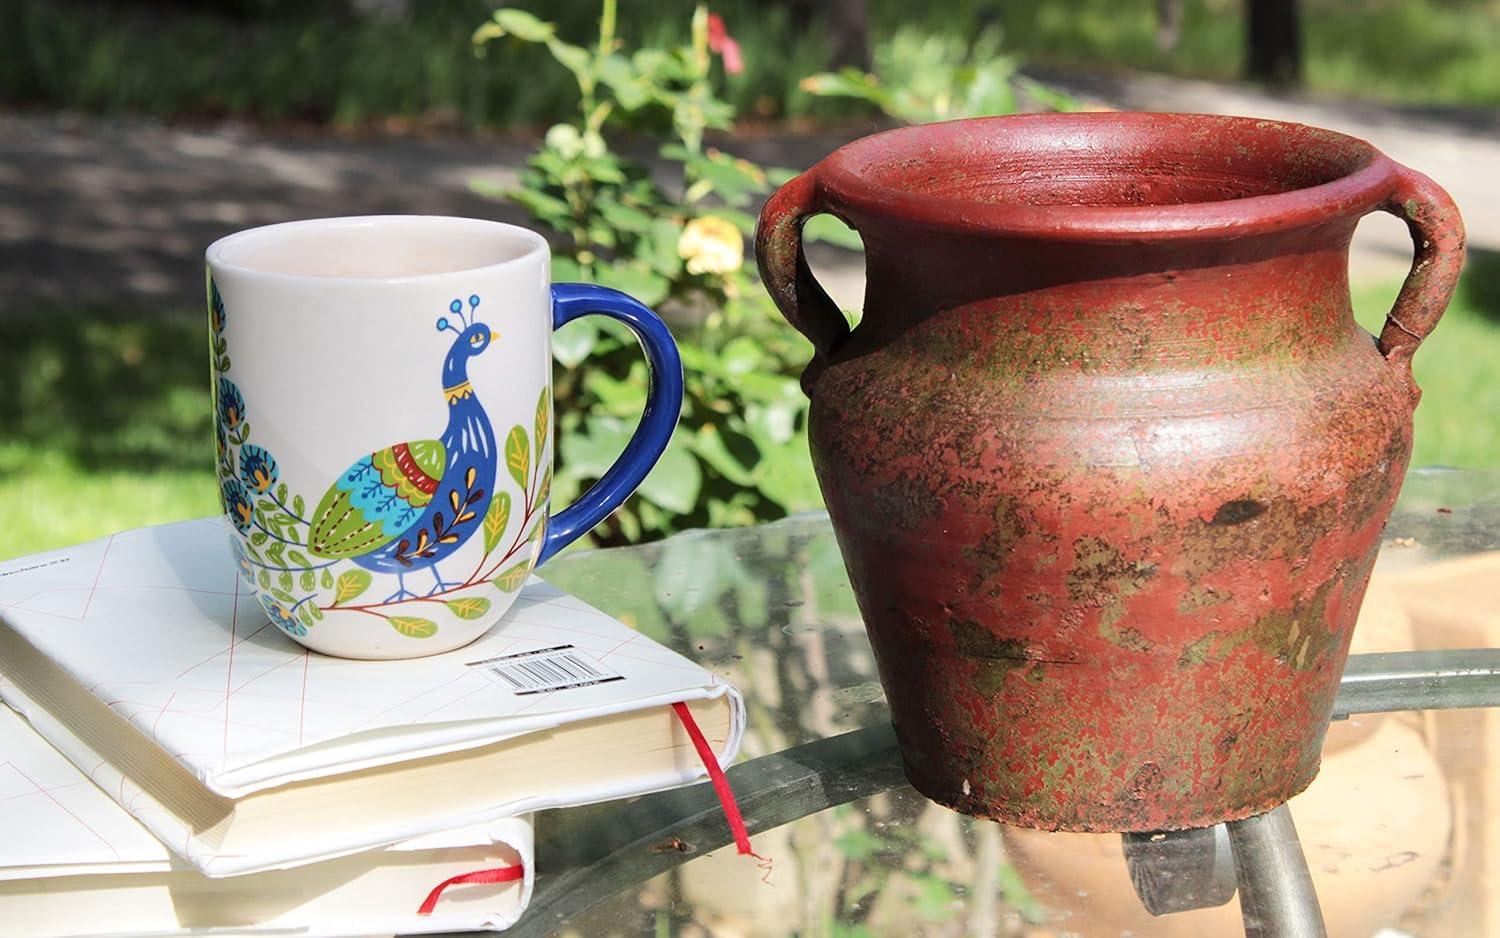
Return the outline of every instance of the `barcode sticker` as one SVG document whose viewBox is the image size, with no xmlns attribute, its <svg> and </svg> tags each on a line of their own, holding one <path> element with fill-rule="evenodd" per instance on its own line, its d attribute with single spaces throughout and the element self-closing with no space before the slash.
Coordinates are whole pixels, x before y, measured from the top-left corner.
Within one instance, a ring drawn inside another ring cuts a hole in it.
<svg viewBox="0 0 1500 938">
<path fill-rule="evenodd" d="M 571 645 L 562 645 L 503 656 L 469 663 L 468 667 L 480 669 L 487 677 L 508 687 L 517 695 L 527 695 L 587 686 L 624 679 L 623 675 L 612 671 L 584 652 Z"/>
</svg>

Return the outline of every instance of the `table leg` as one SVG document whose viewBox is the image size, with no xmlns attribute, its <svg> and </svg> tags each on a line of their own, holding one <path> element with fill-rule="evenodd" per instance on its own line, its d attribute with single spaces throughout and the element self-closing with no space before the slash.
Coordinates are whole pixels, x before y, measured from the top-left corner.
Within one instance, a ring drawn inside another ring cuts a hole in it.
<svg viewBox="0 0 1500 938">
<path fill-rule="evenodd" d="M 1246 938 L 1326 938 L 1327 934 L 1317 897 L 1289 809 L 1284 804 L 1267 813 L 1227 824 L 1235 862 L 1242 916 Z"/>
</svg>

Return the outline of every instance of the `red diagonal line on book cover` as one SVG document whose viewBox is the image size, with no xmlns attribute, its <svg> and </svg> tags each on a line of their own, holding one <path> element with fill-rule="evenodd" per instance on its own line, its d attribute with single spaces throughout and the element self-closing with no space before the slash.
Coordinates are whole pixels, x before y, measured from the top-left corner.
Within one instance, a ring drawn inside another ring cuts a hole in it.
<svg viewBox="0 0 1500 938">
<path fill-rule="evenodd" d="M 110 548 L 116 535 L 111 534 L 108 539 L 105 547 L 101 555 L 101 560 L 82 613 L 79 620 L 86 619 L 95 591 L 97 590 L 99 580 L 102 575 Z"/>
<path fill-rule="evenodd" d="M 226 650 L 217 652 L 189 667 L 177 675 L 173 680 L 179 680 L 198 668 L 210 663 L 239 645 L 251 640 L 262 631 L 271 627 L 269 622 L 265 622 L 255 631 L 234 641 Z"/>
<path fill-rule="evenodd" d="M 13 762 L 7 761 L 0 764 L 0 768 L 8 767 L 14 771 L 37 791 L 53 802 L 56 806 L 72 817 L 90 833 L 98 839 L 117 859 L 121 859 L 119 852 L 112 844 L 86 821 L 70 809 L 52 794 L 51 790 L 44 788 Z"/>
<path fill-rule="evenodd" d="M 524 867 L 518 864 L 510 866 L 472 872 L 457 875 L 446 880 L 434 887 L 418 909 L 418 915 L 428 915 L 432 913 L 445 890 L 454 885 L 471 884 L 493 884 L 514 881 L 524 878 Z"/>
<path fill-rule="evenodd" d="M 231 628 L 229 636 L 228 661 L 227 661 L 224 703 L 223 754 L 227 758 L 230 726 L 230 690 L 232 686 L 232 675 L 234 659 L 235 633 L 237 625 L 238 602 L 240 583 L 240 578 L 236 574 L 235 581 L 235 594 L 232 602 L 231 617 Z"/>
<path fill-rule="evenodd" d="M 310 653 L 309 649 L 303 649 L 303 664 L 304 664 L 301 690 L 299 700 L 298 745 L 303 745 L 305 718 L 305 710 L 310 662 Z"/>
</svg>

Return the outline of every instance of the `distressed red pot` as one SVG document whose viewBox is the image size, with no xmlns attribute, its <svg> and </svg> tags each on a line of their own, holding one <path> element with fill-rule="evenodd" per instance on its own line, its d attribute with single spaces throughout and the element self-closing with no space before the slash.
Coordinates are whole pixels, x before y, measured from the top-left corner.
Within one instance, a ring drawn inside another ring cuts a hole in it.
<svg viewBox="0 0 1500 938">
<path fill-rule="evenodd" d="M 1238 118 L 1163 114 L 1070 114 L 981 119 L 901 129 L 852 142 L 782 188 L 763 209 L 756 243 L 762 277 L 786 318 L 813 341 L 817 354 L 805 375 L 814 464 L 875 649 L 910 781 L 929 798 L 967 813 L 1049 830 L 1134 831 L 1202 826 L 1266 811 L 1312 781 L 1360 600 L 1409 457 L 1417 397 L 1409 359 L 1445 309 L 1461 265 L 1463 232 L 1456 208 L 1440 187 L 1355 138 L 1300 125 Z M 1346 263 L 1355 223 L 1374 210 L 1400 215 L 1411 228 L 1417 259 L 1378 340 L 1352 319 Z M 865 314 L 854 331 L 811 277 L 799 243 L 802 223 L 819 212 L 841 217 L 864 237 L 868 272 Z"/>
</svg>

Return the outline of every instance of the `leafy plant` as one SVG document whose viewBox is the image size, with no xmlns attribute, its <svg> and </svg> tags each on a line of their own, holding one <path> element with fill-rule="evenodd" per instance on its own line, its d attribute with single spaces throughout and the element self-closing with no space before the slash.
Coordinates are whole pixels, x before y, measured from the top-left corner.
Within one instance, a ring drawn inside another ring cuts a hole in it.
<svg viewBox="0 0 1500 938">
<path fill-rule="evenodd" d="M 1078 106 L 1070 97 L 1018 73 L 1019 60 L 1002 52 L 1001 32 L 995 27 L 986 28 L 973 38 L 903 26 L 875 49 L 875 75 L 847 67 L 837 72 L 812 75 L 801 81 L 802 89 L 818 96 L 864 100 L 895 119 L 910 123 L 1015 113 L 1024 97 L 1045 108 L 1064 111 L 1076 110 Z"/>
<path fill-rule="evenodd" d="M 598 36 L 587 46 L 562 40 L 555 25 L 519 9 L 501 8 L 473 34 L 478 49 L 500 40 L 543 46 L 576 81 L 578 113 L 546 131 L 542 148 L 530 158 L 519 189 L 490 193 L 510 198 L 566 240 L 554 257 L 554 279 L 590 281 L 622 290 L 659 309 L 672 326 L 685 360 L 686 395 L 681 423 L 671 446 L 638 493 L 595 537 L 608 542 L 640 539 L 690 527 L 736 525 L 774 518 L 819 504 L 806 442 L 806 403 L 795 377 L 812 353 L 802 338 L 785 326 L 745 265 L 745 240 L 755 225 L 747 207 L 792 173 L 767 169 L 704 145 L 705 133 L 730 127 L 735 111 L 719 94 L 717 57 L 731 73 L 740 65 L 740 51 L 721 20 L 701 5 L 693 14 L 688 44 L 628 51 L 616 32 L 617 0 L 603 0 Z M 605 472 L 629 437 L 644 401 L 647 373 L 633 339 L 607 325 L 579 321 L 555 336 L 559 447 L 555 492 L 564 503 Z M 611 147 L 609 131 L 656 124 L 668 138 L 658 151 L 676 179 L 670 187 Z"/>
</svg>

